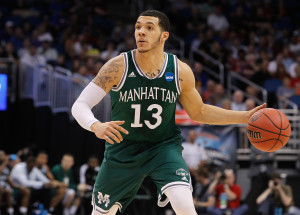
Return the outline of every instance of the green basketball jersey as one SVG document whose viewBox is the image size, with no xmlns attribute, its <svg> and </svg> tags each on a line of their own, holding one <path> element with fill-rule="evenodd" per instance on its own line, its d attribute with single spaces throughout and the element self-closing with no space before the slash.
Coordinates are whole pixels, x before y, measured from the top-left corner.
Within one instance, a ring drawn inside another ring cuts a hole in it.
<svg viewBox="0 0 300 215">
<path fill-rule="evenodd" d="M 176 101 L 180 93 L 178 66 L 177 58 L 174 54 L 165 53 L 165 59 L 163 67 L 158 76 L 152 79 L 146 76 L 140 68 L 135 58 L 135 49 L 126 53 L 124 53 L 125 69 L 119 84 L 110 91 L 112 110 L 112 120 L 123 120 L 126 122 L 122 126 L 129 131 L 129 134 L 123 136 L 125 142 L 132 142 L 155 143 L 170 139 L 176 137 L 181 137 L 179 129 L 175 126 L 175 115 Z"/>
</svg>

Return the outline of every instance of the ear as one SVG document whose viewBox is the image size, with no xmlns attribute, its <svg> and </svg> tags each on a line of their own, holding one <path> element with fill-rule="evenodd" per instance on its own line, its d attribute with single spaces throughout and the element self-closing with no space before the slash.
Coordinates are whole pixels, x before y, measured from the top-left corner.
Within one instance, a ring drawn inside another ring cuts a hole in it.
<svg viewBox="0 0 300 215">
<path fill-rule="evenodd" d="M 162 38 L 161 36 L 162 41 L 166 42 L 165 41 L 169 38 L 169 32 L 165 31 L 162 33 Z"/>
</svg>

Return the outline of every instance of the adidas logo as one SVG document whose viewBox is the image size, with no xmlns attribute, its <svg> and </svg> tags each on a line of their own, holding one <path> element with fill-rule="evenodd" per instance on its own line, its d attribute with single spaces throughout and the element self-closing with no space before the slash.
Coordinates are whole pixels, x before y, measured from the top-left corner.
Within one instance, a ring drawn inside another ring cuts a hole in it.
<svg viewBox="0 0 300 215">
<path fill-rule="evenodd" d="M 135 72 L 131 72 L 128 76 L 129 77 L 135 77 L 137 76 L 133 73 Z"/>
</svg>

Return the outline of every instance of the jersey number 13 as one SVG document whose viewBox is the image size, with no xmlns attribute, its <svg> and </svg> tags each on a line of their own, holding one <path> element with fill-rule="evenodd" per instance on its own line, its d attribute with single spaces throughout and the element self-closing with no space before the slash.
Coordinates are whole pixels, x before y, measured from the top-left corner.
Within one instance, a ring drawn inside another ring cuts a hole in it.
<svg viewBox="0 0 300 215">
<path fill-rule="evenodd" d="M 153 114 L 152 112 L 152 117 L 156 119 L 156 123 L 155 124 L 151 124 L 150 121 L 146 120 L 144 120 L 144 124 L 149 128 L 151 129 L 155 129 L 157 127 L 161 124 L 162 120 L 161 114 L 163 109 L 162 108 L 160 105 L 156 104 L 150 104 L 152 105 L 148 106 L 147 111 L 151 111 L 154 109 Z M 134 121 L 135 122 L 131 123 L 131 127 L 143 127 L 143 122 L 142 124 L 140 120 L 141 110 L 141 104 L 132 104 L 131 107 L 132 108 L 135 110 Z M 155 110 L 156 108 L 156 112 Z"/>
</svg>

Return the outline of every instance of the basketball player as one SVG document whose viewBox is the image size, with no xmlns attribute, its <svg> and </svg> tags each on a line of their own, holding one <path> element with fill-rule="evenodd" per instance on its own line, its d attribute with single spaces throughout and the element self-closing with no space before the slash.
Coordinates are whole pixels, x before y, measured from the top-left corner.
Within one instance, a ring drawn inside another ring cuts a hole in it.
<svg viewBox="0 0 300 215">
<path fill-rule="evenodd" d="M 231 111 L 204 104 L 195 87 L 195 80 L 191 68 L 172 54 L 164 52 L 164 45 L 169 36 L 169 21 L 165 14 L 154 10 L 148 10 L 140 14 L 135 25 L 135 36 L 137 49 L 129 51 L 111 59 L 102 67 L 96 77 L 83 91 L 72 107 L 72 114 L 82 127 L 95 133 L 98 138 L 106 140 L 106 149 L 104 159 L 98 174 L 94 188 L 93 199 L 93 210 L 92 215 L 115 215 L 118 209 L 122 212 L 132 200 L 146 176 L 150 176 L 156 185 L 158 193 L 158 206 L 165 206 L 169 201 L 177 215 L 192 215 L 197 214 L 193 205 L 192 190 L 189 171 L 182 157 L 182 151 L 180 130 L 175 126 L 175 108 L 177 97 L 193 121 L 211 124 L 228 124 L 247 123 L 249 117 L 256 111 L 264 107 L 265 105 L 257 107 L 250 111 Z M 110 92 L 112 108 L 112 121 L 103 123 L 99 122 L 91 112 L 91 108 L 101 101 L 108 92 Z"/>
</svg>

